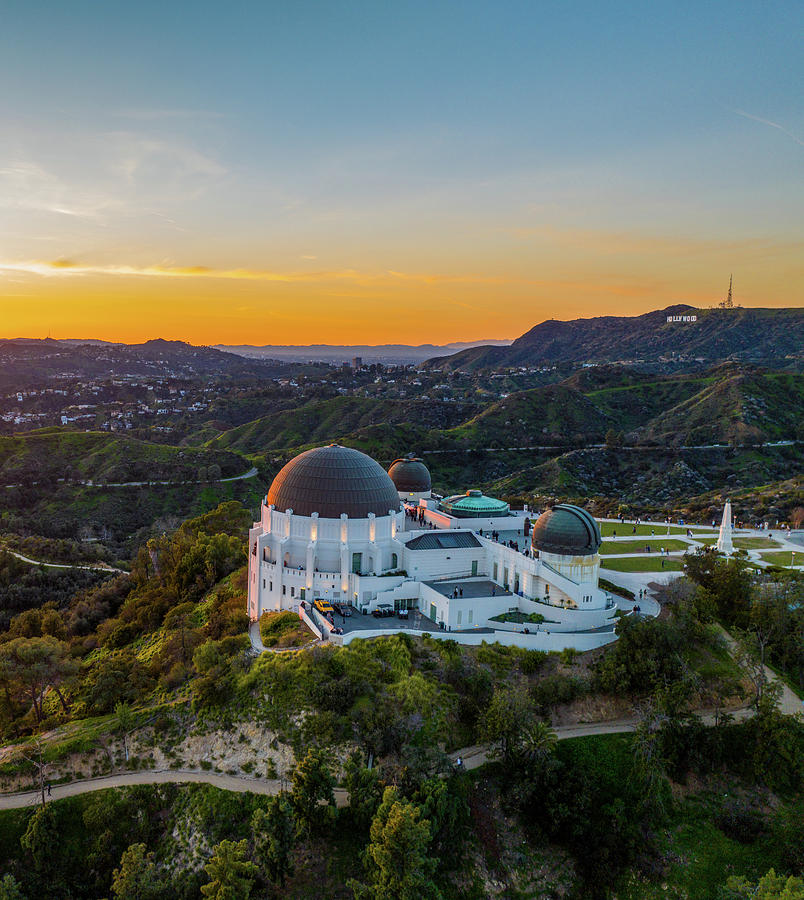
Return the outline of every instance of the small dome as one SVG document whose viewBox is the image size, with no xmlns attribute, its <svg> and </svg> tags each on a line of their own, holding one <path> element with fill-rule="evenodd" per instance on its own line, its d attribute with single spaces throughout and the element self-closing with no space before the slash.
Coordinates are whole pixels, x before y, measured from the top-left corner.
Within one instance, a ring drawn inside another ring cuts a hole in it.
<svg viewBox="0 0 804 900">
<path fill-rule="evenodd" d="M 426 493 L 431 491 L 431 477 L 429 471 L 421 459 L 411 454 L 394 461 L 388 471 L 389 476 L 394 483 L 398 492 L 403 493 Z"/>
<path fill-rule="evenodd" d="M 331 445 L 305 451 L 286 464 L 274 478 L 266 498 L 266 505 L 272 505 L 281 512 L 291 508 L 296 515 L 309 516 L 315 511 L 323 518 L 339 518 L 344 512 L 351 518 L 364 518 L 371 512 L 378 516 L 387 516 L 390 510 L 396 511 L 401 507 L 396 487 L 379 463 L 360 451 L 338 445 Z"/>
<path fill-rule="evenodd" d="M 454 495 L 441 501 L 440 506 L 443 511 L 456 517 L 469 518 L 504 516 L 509 513 L 509 505 L 497 499 L 483 495 L 480 490 L 468 490 L 464 494 Z"/>
<path fill-rule="evenodd" d="M 585 509 L 569 504 L 559 504 L 545 511 L 533 525 L 531 540 L 533 549 L 555 554 L 579 556 L 596 554 L 600 547 L 602 540 L 599 528 L 596 521 Z"/>
</svg>

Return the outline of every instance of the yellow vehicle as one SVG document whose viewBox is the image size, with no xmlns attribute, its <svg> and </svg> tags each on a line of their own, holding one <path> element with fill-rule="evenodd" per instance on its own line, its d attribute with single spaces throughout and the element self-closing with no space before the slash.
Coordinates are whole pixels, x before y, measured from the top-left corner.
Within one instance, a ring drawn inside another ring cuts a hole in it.
<svg viewBox="0 0 804 900">
<path fill-rule="evenodd" d="M 330 604 L 326 599 L 316 598 L 314 601 L 314 606 L 320 613 L 324 615 L 329 614 L 334 612 L 333 608 Z"/>
</svg>

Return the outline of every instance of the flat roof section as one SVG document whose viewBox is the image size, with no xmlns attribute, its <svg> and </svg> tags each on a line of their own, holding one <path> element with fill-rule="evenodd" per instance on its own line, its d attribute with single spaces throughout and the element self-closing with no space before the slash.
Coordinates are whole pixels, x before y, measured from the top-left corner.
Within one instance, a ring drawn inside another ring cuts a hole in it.
<svg viewBox="0 0 804 900">
<path fill-rule="evenodd" d="M 494 596 L 514 596 L 513 593 L 487 579 L 479 580 L 469 580 L 458 579 L 449 581 L 428 581 L 423 583 L 445 596 L 452 598 L 456 587 L 464 594 L 456 599 L 484 598 L 492 596 L 492 590 L 494 590 Z"/>
<path fill-rule="evenodd" d="M 414 538 L 406 543 L 406 549 L 413 550 L 453 549 L 476 548 L 483 546 L 471 532 L 465 531 L 452 532 L 447 530 L 429 532 Z"/>
</svg>

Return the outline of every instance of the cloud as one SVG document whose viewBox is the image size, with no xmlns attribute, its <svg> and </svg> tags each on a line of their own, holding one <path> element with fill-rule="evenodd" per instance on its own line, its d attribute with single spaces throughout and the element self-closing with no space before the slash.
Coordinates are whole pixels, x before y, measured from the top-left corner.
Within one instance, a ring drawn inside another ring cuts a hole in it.
<svg viewBox="0 0 804 900">
<path fill-rule="evenodd" d="M 731 110 L 737 115 L 742 117 L 771 127 L 780 131 L 791 139 L 800 146 L 804 146 L 804 141 L 779 123 L 754 115 L 740 109 Z"/>
<path fill-rule="evenodd" d="M 188 266 L 155 265 L 141 266 L 85 263 L 66 258 L 51 260 L 15 261 L 0 261 L 0 271 L 24 273 L 41 276 L 109 276 L 163 278 L 196 278 L 230 280 L 244 280 L 291 283 L 345 281 L 369 284 L 408 281 L 426 284 L 453 283 L 505 283 L 508 279 L 474 274 L 457 274 L 451 275 L 420 273 L 406 273 L 389 270 L 368 272 L 351 269 L 306 272 L 280 271 L 248 268 L 222 269 L 200 265 Z"/>
</svg>

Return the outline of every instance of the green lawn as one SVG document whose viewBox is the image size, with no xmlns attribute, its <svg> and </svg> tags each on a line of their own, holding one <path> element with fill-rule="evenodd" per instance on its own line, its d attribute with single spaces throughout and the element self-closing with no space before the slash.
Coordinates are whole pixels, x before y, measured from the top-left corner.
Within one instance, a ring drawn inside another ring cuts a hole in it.
<svg viewBox="0 0 804 900">
<path fill-rule="evenodd" d="M 778 548 L 781 545 L 776 541 L 769 538 L 761 537 L 734 537 L 733 542 L 734 546 L 739 549 L 751 550 L 772 549 Z"/>
<path fill-rule="evenodd" d="M 650 538 L 652 539 L 625 541 L 603 541 L 599 553 L 612 555 L 642 552 L 646 546 L 650 546 L 653 552 L 659 552 L 662 547 L 673 551 L 685 551 L 689 546 L 686 542 L 675 539 Z"/>
<path fill-rule="evenodd" d="M 760 554 L 760 558 L 764 561 L 779 566 L 804 565 L 804 547 L 799 551 L 787 551 L 765 552 Z"/>
<path fill-rule="evenodd" d="M 736 549 L 751 550 L 771 549 L 780 547 L 779 543 L 769 538 L 759 537 L 733 537 L 733 544 Z M 708 546 L 716 545 L 718 537 L 701 537 L 695 534 L 694 539 L 698 542 Z"/>
<path fill-rule="evenodd" d="M 602 564 L 603 568 L 615 571 L 628 572 L 680 571 L 682 567 L 681 561 L 677 559 L 660 557 L 647 555 L 643 557 L 607 557 Z M 661 565 L 664 560 L 664 566 Z"/>
<path fill-rule="evenodd" d="M 626 521 L 624 524 L 617 522 L 598 522 L 603 537 L 609 537 L 615 534 L 622 537 L 634 534 L 634 524 Z M 650 536 L 652 532 L 658 535 L 667 533 L 667 526 L 657 525 L 647 525 L 641 524 L 636 527 L 636 536 Z M 670 525 L 670 534 L 686 534 L 686 527 Z"/>
</svg>

